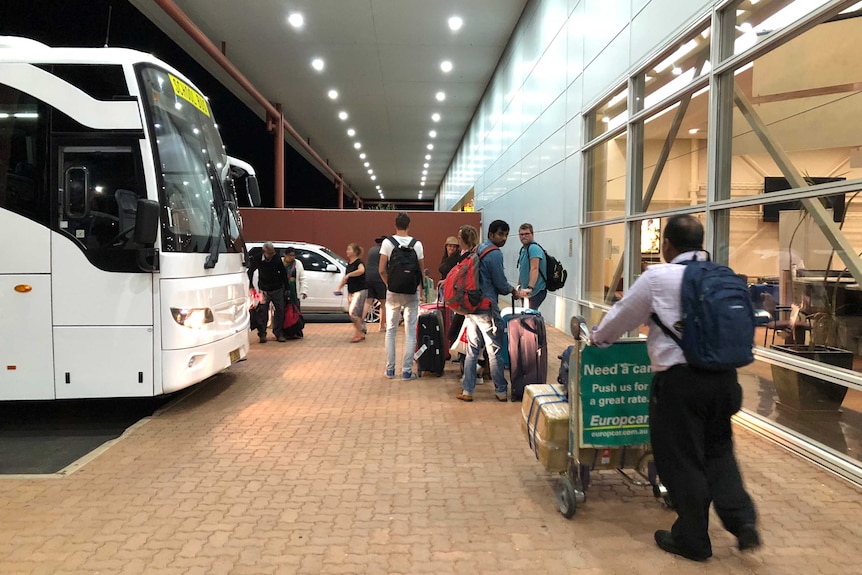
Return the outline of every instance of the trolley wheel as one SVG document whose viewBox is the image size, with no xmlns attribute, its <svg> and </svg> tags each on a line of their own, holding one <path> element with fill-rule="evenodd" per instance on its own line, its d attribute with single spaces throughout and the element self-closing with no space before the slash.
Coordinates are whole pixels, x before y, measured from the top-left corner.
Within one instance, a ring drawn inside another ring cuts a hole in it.
<svg viewBox="0 0 862 575">
<path fill-rule="evenodd" d="M 556 491 L 556 499 L 560 513 L 567 519 L 575 515 L 577 508 L 577 500 L 575 484 L 569 476 L 562 476 L 557 484 Z"/>
</svg>

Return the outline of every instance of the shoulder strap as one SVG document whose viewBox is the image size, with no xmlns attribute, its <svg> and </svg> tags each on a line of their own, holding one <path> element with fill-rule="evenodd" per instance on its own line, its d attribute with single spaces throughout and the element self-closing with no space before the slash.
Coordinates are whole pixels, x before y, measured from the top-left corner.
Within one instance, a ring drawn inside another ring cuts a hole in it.
<svg viewBox="0 0 862 575">
<path fill-rule="evenodd" d="M 407 247 L 411 249 L 414 249 L 415 244 L 417 243 L 417 239 L 416 238 L 412 238 Z"/>
<path fill-rule="evenodd" d="M 396 248 L 400 246 L 400 243 L 392 236 L 387 236 L 386 239 L 388 239 Z"/>
<path fill-rule="evenodd" d="M 663 332 L 675 342 L 678 346 L 682 347 L 682 343 L 681 339 L 666 326 L 662 323 L 657 314 L 654 312 L 649 316 Z"/>
<path fill-rule="evenodd" d="M 477 255 L 479 255 L 479 259 L 481 259 L 486 255 L 492 251 L 500 249 L 498 247 L 493 244 L 489 246 L 482 250 L 483 251 Z"/>
</svg>

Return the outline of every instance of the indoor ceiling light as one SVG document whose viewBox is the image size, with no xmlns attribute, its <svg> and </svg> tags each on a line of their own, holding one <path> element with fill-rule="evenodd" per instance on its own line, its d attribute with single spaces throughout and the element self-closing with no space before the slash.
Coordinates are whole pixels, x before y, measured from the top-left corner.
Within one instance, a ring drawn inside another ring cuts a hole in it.
<svg viewBox="0 0 862 575">
<path fill-rule="evenodd" d="M 376 176 L 373 175 L 369 178 L 373 181 L 377 180 L 376 179 Z"/>
<path fill-rule="evenodd" d="M 440 91 L 435 94 L 435 98 L 439 101 L 444 101 L 446 97 L 445 93 L 442 91 Z"/>
<path fill-rule="evenodd" d="M 429 133 L 429 137 L 434 138 L 436 138 L 437 134 L 437 132 L 433 130 L 432 129 Z"/>
<path fill-rule="evenodd" d="M 366 154 L 364 152 L 359 154 L 359 158 L 364 160 L 366 158 Z"/>
<path fill-rule="evenodd" d="M 688 130 L 689 134 L 695 134 L 699 132 L 699 129 L 695 128 Z"/>
<path fill-rule="evenodd" d="M 430 143 L 425 147 L 429 150 L 433 150 L 434 148 L 433 144 Z"/>
<path fill-rule="evenodd" d="M 440 63 L 440 67 L 443 72 L 446 73 L 450 72 L 453 68 L 453 66 L 452 62 L 448 60 L 445 60 Z"/>
<path fill-rule="evenodd" d="M 376 185 L 376 189 L 380 190 L 381 188 L 381 186 L 380 185 Z"/>
<path fill-rule="evenodd" d="M 373 174 L 374 173 L 373 169 L 370 169 L 370 167 L 367 171 L 369 175 Z"/>
<path fill-rule="evenodd" d="M 325 65 L 324 60 L 320 58 L 316 58 L 312 60 L 311 65 L 314 69 L 318 71 L 322 71 L 324 69 Z"/>
<path fill-rule="evenodd" d="M 352 137 L 355 136 L 356 133 L 354 129 L 352 128 L 351 128 L 347 130 L 347 131 L 348 136 Z"/>
<path fill-rule="evenodd" d="M 423 176 L 427 175 L 428 171 L 427 170 L 423 170 L 422 173 Z"/>
<path fill-rule="evenodd" d="M 328 92 L 328 96 L 329 98 L 334 100 L 338 98 L 338 94 L 337 90 L 331 88 Z"/>
<path fill-rule="evenodd" d="M 289 14 L 288 21 L 292 27 L 297 28 L 301 28 L 304 24 L 304 18 L 302 14 L 297 12 Z"/>
<path fill-rule="evenodd" d="M 361 143 L 359 142 L 355 142 L 354 144 L 354 148 L 356 149 L 360 149 L 361 147 Z"/>
<path fill-rule="evenodd" d="M 339 119 L 340 119 L 343 121 L 348 119 L 348 113 L 345 111 L 340 111 L 338 115 Z"/>
<path fill-rule="evenodd" d="M 448 24 L 449 28 L 453 31 L 458 31 L 463 25 L 463 19 L 457 16 L 453 16 L 448 19 Z"/>
<path fill-rule="evenodd" d="M 423 164 L 423 166 L 424 168 L 428 168 L 429 166 L 429 162 L 428 164 L 427 162 Z"/>
<path fill-rule="evenodd" d="M 433 157 L 429 154 L 426 154 L 425 157 L 426 160 L 431 160 L 432 158 Z"/>
<path fill-rule="evenodd" d="M 433 113 L 431 117 L 432 121 L 437 122 L 439 122 L 441 118 L 440 114 L 438 113 Z"/>
<path fill-rule="evenodd" d="M 370 162 L 365 161 L 363 165 L 367 168 L 370 167 Z"/>
</svg>

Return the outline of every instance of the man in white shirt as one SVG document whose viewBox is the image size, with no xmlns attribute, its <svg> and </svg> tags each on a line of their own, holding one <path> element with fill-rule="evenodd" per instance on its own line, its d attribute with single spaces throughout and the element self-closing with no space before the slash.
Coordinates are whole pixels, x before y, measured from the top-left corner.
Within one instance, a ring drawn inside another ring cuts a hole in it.
<svg viewBox="0 0 862 575">
<path fill-rule="evenodd" d="M 386 317 L 385 345 L 387 357 L 385 376 L 390 379 L 395 377 L 395 368 L 396 358 L 395 341 L 400 313 L 404 313 L 405 343 L 401 371 L 403 380 L 410 380 L 415 376 L 412 370 L 413 356 L 416 346 L 416 332 L 419 304 L 422 297 L 420 288 L 424 279 L 424 253 L 422 243 L 410 236 L 408 232 L 410 221 L 409 215 L 402 212 L 397 215 L 395 220 L 396 234 L 383 240 L 380 248 L 379 273 L 387 288 L 385 303 Z M 393 266 L 388 265 L 392 259 Z"/>
<path fill-rule="evenodd" d="M 665 227 L 662 249 L 664 260 L 671 263 L 650 266 L 611 309 L 592 335 L 593 343 L 602 346 L 608 345 L 643 324 L 649 325 L 647 344 L 653 375 L 649 412 L 651 441 L 657 468 L 662 482 L 668 489 L 678 517 L 671 530 L 655 531 L 655 542 L 663 550 L 697 561 L 705 561 L 713 554 L 708 533 L 709 507 L 712 502 L 725 528 L 736 536 L 741 552 L 760 547 L 754 504 L 743 485 L 734 454 L 730 417 L 741 408 L 742 392 L 735 369 L 717 372 L 698 370 L 687 365 L 682 349 L 649 318 L 654 312 L 663 324 L 679 332 L 682 324 L 681 287 L 685 265 L 677 265 L 693 258 L 704 259 L 702 224 L 690 214 L 670 217 Z"/>
</svg>

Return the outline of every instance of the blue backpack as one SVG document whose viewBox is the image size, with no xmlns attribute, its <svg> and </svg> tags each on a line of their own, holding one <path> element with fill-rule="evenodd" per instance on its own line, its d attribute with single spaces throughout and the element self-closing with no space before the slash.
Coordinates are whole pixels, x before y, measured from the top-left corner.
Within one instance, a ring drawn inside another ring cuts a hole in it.
<svg viewBox="0 0 862 575">
<path fill-rule="evenodd" d="M 683 336 L 678 336 L 662 323 L 654 312 L 651 317 L 658 326 L 681 347 L 689 365 L 703 370 L 716 371 L 728 370 L 750 364 L 754 360 L 752 349 L 755 326 L 753 307 L 746 282 L 728 267 L 709 261 L 690 260 L 682 263 L 686 266 L 681 287 L 682 321 L 674 326 Z"/>
</svg>

